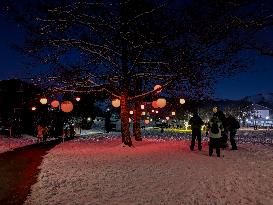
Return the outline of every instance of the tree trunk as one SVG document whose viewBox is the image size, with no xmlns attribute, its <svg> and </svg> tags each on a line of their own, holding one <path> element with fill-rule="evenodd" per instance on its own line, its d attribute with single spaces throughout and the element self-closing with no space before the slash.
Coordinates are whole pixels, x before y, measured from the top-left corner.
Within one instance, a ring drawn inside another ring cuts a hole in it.
<svg viewBox="0 0 273 205">
<path fill-rule="evenodd" d="M 141 134 L 141 127 L 140 123 L 141 117 L 141 102 L 140 104 L 138 100 L 135 104 L 134 115 L 133 133 L 134 136 L 136 141 L 142 141 Z"/>
<path fill-rule="evenodd" d="M 121 105 L 121 127 L 122 141 L 125 145 L 132 146 L 132 143 L 130 135 L 129 124 L 129 112 L 128 107 L 127 94 L 122 94 L 121 97 L 120 101 Z"/>
</svg>

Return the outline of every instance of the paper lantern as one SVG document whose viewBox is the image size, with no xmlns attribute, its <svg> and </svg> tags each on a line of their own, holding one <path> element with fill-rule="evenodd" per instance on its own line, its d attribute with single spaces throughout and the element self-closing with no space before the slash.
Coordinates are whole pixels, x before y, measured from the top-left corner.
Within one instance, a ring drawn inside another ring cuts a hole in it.
<svg viewBox="0 0 273 205">
<path fill-rule="evenodd" d="M 145 115 L 147 113 L 143 112 L 142 111 L 141 115 Z"/>
<path fill-rule="evenodd" d="M 116 99 L 112 100 L 112 103 L 113 107 L 119 107 L 120 105 L 120 100 L 119 99 Z"/>
<path fill-rule="evenodd" d="M 78 101 L 79 102 L 81 98 L 80 97 L 76 97 L 76 101 Z"/>
<path fill-rule="evenodd" d="M 131 110 L 129 113 L 132 115 L 134 112 Z"/>
<path fill-rule="evenodd" d="M 162 89 L 160 89 L 162 87 L 161 85 L 156 85 L 154 86 L 154 90 L 157 90 L 156 92 L 159 93 L 162 91 Z M 157 89 L 158 89 L 158 90 Z"/>
<path fill-rule="evenodd" d="M 153 101 L 152 104 L 153 109 L 154 108 L 158 108 L 158 106 L 157 101 Z"/>
<path fill-rule="evenodd" d="M 180 104 L 185 104 L 185 99 L 181 98 L 180 100 Z"/>
<path fill-rule="evenodd" d="M 36 107 L 34 106 L 30 109 L 33 111 L 37 110 L 36 109 Z"/>
<path fill-rule="evenodd" d="M 149 119 L 145 119 L 144 122 L 145 124 L 149 124 L 150 120 Z"/>
<path fill-rule="evenodd" d="M 51 102 L 51 106 L 54 108 L 57 108 L 59 105 L 59 101 L 55 100 Z"/>
<path fill-rule="evenodd" d="M 47 98 L 44 97 L 40 99 L 40 103 L 43 104 L 47 104 Z"/>
<path fill-rule="evenodd" d="M 173 111 L 172 114 L 174 117 L 176 113 Z"/>
<path fill-rule="evenodd" d="M 61 109 L 62 111 L 67 113 L 72 111 L 73 110 L 73 106 L 72 102 L 68 101 L 65 101 L 61 103 Z"/>
<path fill-rule="evenodd" d="M 167 120 L 169 120 L 171 118 L 167 116 L 166 119 Z"/>
<path fill-rule="evenodd" d="M 141 105 L 141 109 L 144 109 L 146 107 L 143 105 Z"/>
<path fill-rule="evenodd" d="M 162 98 L 159 98 L 157 101 L 157 106 L 160 108 L 162 108 L 166 106 L 166 99 Z"/>
</svg>

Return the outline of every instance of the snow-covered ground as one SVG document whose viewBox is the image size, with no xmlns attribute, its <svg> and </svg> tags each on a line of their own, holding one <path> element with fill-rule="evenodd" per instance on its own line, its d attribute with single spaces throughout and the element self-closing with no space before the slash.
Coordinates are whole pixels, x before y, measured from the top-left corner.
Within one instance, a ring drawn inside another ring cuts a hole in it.
<svg viewBox="0 0 273 205">
<path fill-rule="evenodd" d="M 7 152 L 5 151 L 10 151 L 16 148 L 21 147 L 28 145 L 33 144 L 37 142 L 37 138 L 33 137 L 29 135 L 22 135 L 22 137 L 16 138 L 4 136 L 5 135 L 0 135 L 0 153 Z"/>
<path fill-rule="evenodd" d="M 122 146 L 119 133 L 87 135 L 80 138 L 57 145 L 45 157 L 40 167 L 41 171 L 38 177 L 38 182 L 32 186 L 32 191 L 25 204 L 32 205 L 75 204 L 130 205 L 143 204 L 148 205 L 171 204 L 215 204 L 219 205 L 226 204 L 256 204 L 273 205 L 273 133 L 260 131 L 243 130 L 238 133 L 238 151 L 232 151 L 228 149 L 223 153 L 224 157 L 218 158 L 214 155 L 209 158 L 207 142 L 204 142 L 203 151 L 189 151 L 190 133 L 166 132 L 162 133 L 158 130 L 147 129 L 143 132 L 144 138 L 142 142 L 133 142 L 134 147 L 130 148 Z"/>
</svg>

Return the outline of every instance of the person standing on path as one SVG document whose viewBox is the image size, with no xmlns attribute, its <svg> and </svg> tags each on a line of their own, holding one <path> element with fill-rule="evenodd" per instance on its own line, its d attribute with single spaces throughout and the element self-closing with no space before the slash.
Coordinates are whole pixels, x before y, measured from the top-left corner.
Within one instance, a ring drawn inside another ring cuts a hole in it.
<svg viewBox="0 0 273 205">
<path fill-rule="evenodd" d="M 198 150 L 200 151 L 202 150 L 201 135 L 201 128 L 204 123 L 203 121 L 198 114 L 197 111 L 194 111 L 193 113 L 193 117 L 190 118 L 189 123 L 191 125 L 192 133 L 192 138 L 190 148 L 193 152 L 195 144 L 196 137 L 198 141 Z"/>
<path fill-rule="evenodd" d="M 222 137 L 221 133 L 223 130 L 224 129 L 222 123 L 216 115 L 215 113 L 212 118 L 210 120 L 208 124 L 209 138 L 210 136 L 209 147 L 209 156 L 212 156 L 213 153 L 213 149 L 216 148 L 216 151 L 217 157 L 220 157 L 220 150 Z"/>
<path fill-rule="evenodd" d="M 240 126 L 240 123 L 236 120 L 234 116 L 231 115 L 231 113 L 227 112 L 226 117 L 227 115 L 227 129 L 229 132 L 230 142 L 232 147 L 231 150 L 236 150 L 238 149 L 235 141 L 235 136 L 238 128 L 239 130 Z"/>
<path fill-rule="evenodd" d="M 37 133 L 38 143 L 42 142 L 43 138 L 43 130 L 44 130 L 42 125 L 38 124 L 37 127 Z"/>
<path fill-rule="evenodd" d="M 228 135 L 227 124 L 227 120 L 225 115 L 218 107 L 214 107 L 213 110 L 214 115 L 219 118 L 217 119 L 220 120 L 222 124 L 223 128 L 221 131 L 221 142 L 220 144 L 221 148 L 225 149 L 227 146 Z"/>
</svg>

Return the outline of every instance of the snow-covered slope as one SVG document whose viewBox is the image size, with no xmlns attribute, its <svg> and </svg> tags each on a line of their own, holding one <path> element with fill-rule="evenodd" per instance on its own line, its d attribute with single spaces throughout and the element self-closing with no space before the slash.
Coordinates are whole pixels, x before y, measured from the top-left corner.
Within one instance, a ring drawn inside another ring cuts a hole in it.
<svg viewBox="0 0 273 205">
<path fill-rule="evenodd" d="M 209 158 L 207 143 L 204 143 L 202 152 L 189 150 L 189 135 L 180 133 L 179 137 L 168 132 L 160 133 L 154 133 L 150 131 L 148 136 L 144 138 L 142 142 L 133 142 L 135 146 L 131 148 L 122 146 L 120 136 L 102 135 L 82 138 L 60 144 L 54 148 L 44 157 L 37 183 L 32 187 L 32 191 L 25 204 L 30 205 L 42 204 L 46 205 L 69 204 L 116 205 L 174 205 L 187 204 L 191 205 L 232 204 L 241 205 L 245 204 L 252 205 L 260 204 L 266 205 L 273 204 L 273 147 L 269 145 L 255 144 L 249 139 L 250 143 L 238 143 L 239 150 L 235 151 L 228 149 L 224 152 L 224 157 L 218 158 L 214 155 Z M 241 142 L 246 141 L 245 139 L 260 138 L 266 139 L 264 131 L 255 131 L 245 130 L 238 133 Z M 268 132 L 268 137 L 272 140 L 272 132 Z"/>
</svg>

